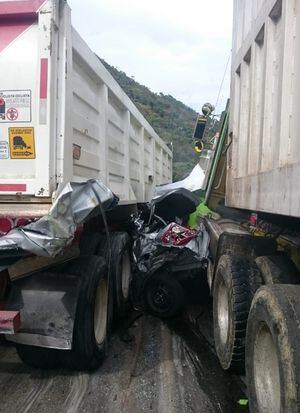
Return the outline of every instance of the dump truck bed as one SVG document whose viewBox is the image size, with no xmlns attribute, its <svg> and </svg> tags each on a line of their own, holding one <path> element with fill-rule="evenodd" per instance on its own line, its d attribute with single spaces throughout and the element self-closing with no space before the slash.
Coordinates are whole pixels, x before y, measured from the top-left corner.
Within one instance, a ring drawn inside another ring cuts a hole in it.
<svg viewBox="0 0 300 413">
<path fill-rule="evenodd" d="M 228 206 L 296 217 L 300 217 L 300 188 L 299 184 L 300 168 L 300 124 L 298 111 L 300 104 L 300 17 L 295 2 L 288 0 L 243 0 L 234 0 L 234 19 L 232 65 L 230 137 L 232 142 L 229 154 L 226 193 L 226 202 Z"/>
<path fill-rule="evenodd" d="M 154 186 L 172 181 L 172 153 L 84 41 L 72 26 L 70 9 L 65 1 L 51 0 L 23 0 L 18 1 L 0 1 L 0 201 L 36 202 L 50 200 L 59 184 L 70 181 L 84 181 L 91 178 L 100 178 L 118 195 L 123 203 L 150 201 Z"/>
</svg>

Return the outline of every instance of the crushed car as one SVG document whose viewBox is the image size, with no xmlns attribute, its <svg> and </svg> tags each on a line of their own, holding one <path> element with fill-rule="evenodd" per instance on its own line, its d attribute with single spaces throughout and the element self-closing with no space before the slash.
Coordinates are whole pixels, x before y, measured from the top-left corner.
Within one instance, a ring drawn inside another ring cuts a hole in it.
<svg viewBox="0 0 300 413">
<path fill-rule="evenodd" d="M 200 219 L 196 228 L 191 228 L 187 225 L 190 214 L 195 211 L 199 203 L 198 199 L 190 190 L 183 188 L 175 188 L 153 198 L 150 204 L 146 206 L 136 215 L 132 217 L 134 242 L 133 247 L 133 258 L 135 271 L 134 284 L 134 302 L 146 311 L 161 318 L 169 318 L 177 316 L 184 310 L 186 301 L 191 301 L 190 297 L 186 300 L 190 290 L 194 290 L 190 286 L 203 280 L 207 265 L 209 242 L 209 235 Z"/>
</svg>

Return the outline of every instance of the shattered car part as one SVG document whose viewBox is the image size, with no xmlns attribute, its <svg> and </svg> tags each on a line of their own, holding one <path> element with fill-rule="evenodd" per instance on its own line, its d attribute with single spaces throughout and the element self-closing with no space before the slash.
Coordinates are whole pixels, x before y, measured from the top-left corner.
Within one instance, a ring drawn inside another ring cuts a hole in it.
<svg viewBox="0 0 300 413">
<path fill-rule="evenodd" d="M 132 217 L 132 221 L 135 231 L 135 241 L 133 247 L 133 253 L 134 261 L 139 272 L 143 273 L 152 274 L 165 265 L 174 263 L 180 260 L 181 255 L 185 255 L 190 254 L 190 260 L 195 262 L 199 268 L 199 263 L 205 262 L 208 255 L 209 237 L 204 225 L 202 223 L 197 229 L 191 229 L 183 225 L 187 222 L 190 214 L 195 211 L 199 201 L 197 197 L 189 190 L 182 188 L 177 188 L 152 199 L 150 206 L 150 213 L 146 210 L 141 211 L 138 217 Z"/>
<path fill-rule="evenodd" d="M 169 226 L 160 230 L 160 231 L 148 234 L 142 232 L 139 237 L 135 240 L 133 248 L 133 255 L 135 263 L 139 271 L 145 273 L 152 274 L 164 265 L 173 262 L 179 258 L 183 250 L 190 250 L 191 256 L 195 258 L 200 262 L 207 259 L 208 254 L 209 236 L 203 224 L 197 230 L 197 235 L 191 239 L 184 245 L 167 244 L 162 240 L 162 236 L 166 233 L 166 231 Z"/>
<path fill-rule="evenodd" d="M 101 205 L 105 211 L 114 207 L 117 205 L 118 199 L 109 188 L 107 188 L 101 180 L 90 180 L 83 183 L 78 183 L 70 182 L 65 185 L 55 201 L 48 214 L 36 221 L 22 227 L 14 228 L 7 234 L 0 238 L 0 252 L 11 251 L 26 251 L 39 256 L 54 257 L 62 252 L 64 248 L 70 245 L 73 239 L 77 227 L 96 215 L 100 213 L 99 209 Z"/>
<path fill-rule="evenodd" d="M 162 244 L 167 245 L 179 246 L 187 244 L 188 242 L 197 237 L 197 231 L 182 226 L 177 224 L 178 223 L 170 223 L 165 229 L 162 235 L 161 236 L 161 240 Z"/>
</svg>

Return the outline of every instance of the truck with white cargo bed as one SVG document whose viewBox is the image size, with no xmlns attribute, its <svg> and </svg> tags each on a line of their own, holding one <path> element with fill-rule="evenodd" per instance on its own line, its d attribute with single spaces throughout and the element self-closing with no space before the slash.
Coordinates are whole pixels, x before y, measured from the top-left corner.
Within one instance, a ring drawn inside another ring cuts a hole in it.
<svg viewBox="0 0 300 413">
<path fill-rule="evenodd" d="M 203 219 L 210 236 L 210 254 L 207 275 L 213 302 L 213 325 L 215 349 L 224 370 L 246 374 L 250 412 L 255 413 L 295 413 L 300 411 L 300 253 L 300 187 L 299 183 L 300 161 L 299 84 L 300 80 L 299 63 L 300 27 L 299 0 L 235 0 L 233 34 L 230 111 L 224 116 L 219 136 L 215 135 L 214 146 L 207 139 L 201 156 L 208 166 L 202 189 L 205 203 L 214 213 L 214 220 L 209 214 Z"/>
<path fill-rule="evenodd" d="M 60 362 L 72 368 L 96 368 L 103 359 L 113 316 L 122 316 L 128 307 L 131 280 L 130 239 L 123 224 L 139 204 L 151 200 L 154 186 L 170 182 L 172 177 L 172 153 L 72 26 L 70 7 L 62 0 L 20 0 L 14 1 L 0 1 L 0 252 L 0 332 L 6 334 L 6 338 L 16 343 L 19 355 L 26 362 L 39 367 L 51 367 Z"/>
</svg>

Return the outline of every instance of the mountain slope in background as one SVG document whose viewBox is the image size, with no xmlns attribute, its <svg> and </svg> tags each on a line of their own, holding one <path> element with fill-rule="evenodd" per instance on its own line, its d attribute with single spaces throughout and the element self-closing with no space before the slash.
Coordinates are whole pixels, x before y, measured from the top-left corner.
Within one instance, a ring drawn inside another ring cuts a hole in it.
<svg viewBox="0 0 300 413">
<path fill-rule="evenodd" d="M 197 112 L 171 96 L 160 93 L 154 93 L 145 86 L 141 85 L 132 78 L 128 77 L 124 72 L 117 69 L 101 59 L 104 65 L 141 112 L 161 138 L 167 143 L 173 143 L 173 180 L 176 181 L 185 177 L 192 169 L 199 158 L 193 150 L 192 136 L 197 116 Z"/>
</svg>

